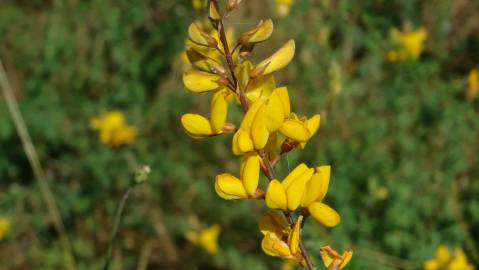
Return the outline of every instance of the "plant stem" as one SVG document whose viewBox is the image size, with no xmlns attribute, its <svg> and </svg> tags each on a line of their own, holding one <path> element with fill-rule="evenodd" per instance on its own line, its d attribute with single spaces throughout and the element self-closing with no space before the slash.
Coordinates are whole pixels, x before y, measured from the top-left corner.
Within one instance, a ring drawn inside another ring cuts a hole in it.
<svg viewBox="0 0 479 270">
<path fill-rule="evenodd" d="M 46 175 L 42 167 L 37 153 L 14 95 L 1 59 L 0 60 L 0 82 L 1 86 L 9 112 L 11 116 L 18 134 L 22 143 L 23 149 L 31 166 L 36 180 L 40 189 L 40 192 L 46 205 L 48 210 L 48 214 L 53 222 L 54 227 L 59 236 L 60 241 L 64 254 L 65 264 L 65 268 L 72 270 L 76 269 L 74 257 L 70 241 L 63 223 L 54 197 L 48 183 Z"/>
<path fill-rule="evenodd" d="M 124 194 L 121 200 L 118 208 L 116 212 L 113 229 L 111 235 L 110 242 L 109 240 L 107 255 L 104 267 L 102 268 L 105 270 L 109 270 L 112 257 L 112 253 L 114 241 L 115 241 L 120 222 L 121 222 L 121 217 L 127 200 L 130 194 L 133 190 L 135 186 L 136 185 L 131 185 L 128 189 Z"/>
<path fill-rule="evenodd" d="M 315 269 L 316 269 L 308 252 L 301 238 L 299 244 L 300 245 L 300 249 L 304 258 L 306 262 L 307 268 L 312 270 Z"/>
<path fill-rule="evenodd" d="M 249 105 L 243 90 L 244 89 L 240 89 L 238 82 L 234 73 L 234 65 L 232 55 L 229 49 L 228 43 L 224 27 L 223 18 L 221 17 L 218 23 L 218 33 L 219 37 L 224 49 L 225 56 L 232 78 L 234 85 L 233 85 L 239 98 L 242 108 L 245 113 L 248 111 Z M 271 182 L 275 177 L 274 170 L 265 150 L 263 149 L 258 151 L 260 157 L 264 166 L 263 171 L 265 175 Z M 301 253 L 305 260 L 306 264 L 308 270 L 314 270 L 315 268 L 304 244 L 300 238 L 300 247 Z M 290 225 L 295 224 L 290 214 L 286 212 L 282 212 L 290 221 Z M 219 11 L 219 6 L 217 0 L 209 0 L 214 4 L 216 9 Z"/>
</svg>

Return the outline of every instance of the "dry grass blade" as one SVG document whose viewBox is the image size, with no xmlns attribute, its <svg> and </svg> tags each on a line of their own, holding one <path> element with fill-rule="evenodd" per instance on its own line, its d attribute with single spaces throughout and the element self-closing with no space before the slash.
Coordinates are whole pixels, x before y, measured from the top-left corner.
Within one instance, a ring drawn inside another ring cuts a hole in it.
<svg viewBox="0 0 479 270">
<path fill-rule="evenodd" d="M 61 218 L 55 199 L 46 179 L 45 173 L 39 160 L 38 156 L 19 108 L 8 79 L 5 69 L 0 58 L 0 82 L 3 94 L 4 94 L 8 109 L 14 123 L 17 132 L 21 140 L 24 151 L 32 168 L 35 178 L 38 183 L 42 197 L 48 209 L 48 213 L 59 236 L 64 253 L 65 258 L 65 268 L 71 270 L 76 270 L 75 262 L 70 242 Z"/>
</svg>

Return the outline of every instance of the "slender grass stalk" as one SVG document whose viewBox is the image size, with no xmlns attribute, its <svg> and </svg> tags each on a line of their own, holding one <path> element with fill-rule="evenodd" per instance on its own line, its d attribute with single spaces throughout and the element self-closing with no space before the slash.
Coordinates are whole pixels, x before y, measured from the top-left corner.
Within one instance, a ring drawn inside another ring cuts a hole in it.
<svg viewBox="0 0 479 270">
<path fill-rule="evenodd" d="M 112 258 L 112 253 L 113 247 L 121 220 L 121 219 L 125 204 L 129 197 L 135 186 L 136 185 L 131 185 L 125 193 L 124 193 L 117 210 L 116 212 L 113 229 L 111 235 L 110 241 L 109 241 L 107 254 L 103 270 L 109 270 Z"/>
<path fill-rule="evenodd" d="M 149 166 L 144 165 L 139 167 L 136 171 L 132 182 L 129 187 L 123 195 L 116 212 L 114 222 L 113 228 L 108 246 L 107 254 L 105 259 L 105 263 L 103 269 L 104 270 L 109 270 L 111 264 L 113 247 L 121 221 L 122 216 L 126 202 L 132 192 L 136 186 L 146 182 L 151 171 Z"/>
<path fill-rule="evenodd" d="M 59 238 L 64 254 L 65 268 L 71 270 L 75 270 L 76 266 L 70 241 L 61 218 L 55 199 L 47 181 L 45 173 L 41 165 L 38 155 L 34 146 L 22 115 L 20 111 L 1 59 L 0 60 L 0 83 L 8 108 L 10 114 L 14 123 L 17 132 L 20 138 L 25 153 L 32 168 L 34 175 L 39 187 L 43 199 L 47 207 L 49 216 L 53 222 L 54 227 L 58 234 Z"/>
</svg>

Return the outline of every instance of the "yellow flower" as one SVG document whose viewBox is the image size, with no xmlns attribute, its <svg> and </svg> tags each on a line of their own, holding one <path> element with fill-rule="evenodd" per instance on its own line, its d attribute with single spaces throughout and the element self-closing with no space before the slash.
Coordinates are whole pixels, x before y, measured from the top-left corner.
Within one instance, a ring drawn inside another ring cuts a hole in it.
<svg viewBox="0 0 479 270">
<path fill-rule="evenodd" d="M 215 74 L 201 71 L 191 70 L 193 71 L 188 71 L 184 73 L 183 78 L 183 82 L 186 88 L 192 92 L 196 93 L 200 93 L 224 88 L 227 84 L 227 80 L 225 80 L 222 76 Z"/>
<path fill-rule="evenodd" d="M 462 249 L 457 249 L 453 252 L 444 245 L 440 245 L 436 250 L 433 258 L 426 261 L 423 265 L 424 270 L 438 270 L 442 269 L 453 270 L 473 270 L 475 269 L 473 265 L 469 263 L 467 258 L 465 254 Z"/>
<path fill-rule="evenodd" d="M 265 100 L 261 98 L 256 99 L 247 112 L 239 129 L 234 136 L 232 144 L 233 153 L 238 155 L 252 151 L 262 149 L 266 146 L 270 138 L 277 139 L 274 133 L 279 130 L 285 136 L 296 142 L 303 148 L 306 144 L 318 130 L 320 123 L 320 115 L 315 115 L 309 119 L 305 117 L 300 118 L 294 113 L 290 113 L 290 104 L 288 91 L 286 87 L 280 87 L 274 89 L 269 96 L 269 99 Z"/>
<path fill-rule="evenodd" d="M 468 262 L 468 260 L 463 250 L 461 249 L 456 249 L 454 253 L 454 258 L 449 264 L 449 270 L 474 270 L 474 266 Z"/>
<path fill-rule="evenodd" d="M 265 111 L 265 104 L 263 100 L 259 99 L 251 105 L 244 117 L 239 129 L 235 134 L 233 138 L 233 153 L 238 154 L 246 153 L 257 149 L 263 149 L 267 142 L 269 137 L 269 133 L 266 126 Z"/>
<path fill-rule="evenodd" d="M 466 94 L 466 98 L 467 96 L 468 100 L 472 100 L 476 97 L 479 90 L 479 70 L 477 69 L 472 69 L 469 74 L 468 77 L 468 88 Z"/>
<path fill-rule="evenodd" d="M 281 17 L 285 17 L 289 15 L 290 11 L 291 8 L 294 2 L 294 0 L 275 0 L 276 2 L 276 6 L 278 15 Z"/>
<path fill-rule="evenodd" d="M 324 246 L 326 247 L 321 248 L 320 253 L 324 264 L 327 269 L 342 269 L 348 264 L 351 259 L 353 255 L 353 254 L 352 250 L 347 250 L 341 255 L 336 251 L 329 246 Z"/>
<path fill-rule="evenodd" d="M 299 217 L 291 230 L 284 219 L 275 212 L 270 212 L 262 217 L 260 221 L 260 230 L 264 235 L 261 245 L 264 252 L 268 255 L 299 262 L 303 260 L 299 246 L 299 240 L 302 221 L 302 216 Z"/>
<path fill-rule="evenodd" d="M 216 135 L 222 134 L 225 127 L 227 118 L 228 110 L 228 105 L 230 100 L 231 94 L 227 89 L 223 89 L 225 90 L 218 91 L 214 94 L 211 101 L 210 114 L 211 115 L 209 119 L 201 115 L 197 114 L 193 114 L 189 113 L 182 116 L 181 122 L 186 133 L 190 136 L 194 138 L 203 138 Z"/>
<path fill-rule="evenodd" d="M 222 198 L 227 200 L 242 199 L 252 198 L 255 197 L 259 183 L 260 163 L 260 158 L 257 154 L 253 153 L 245 156 L 242 161 L 240 166 L 241 170 L 240 175 L 240 179 L 228 173 L 224 173 L 216 176 L 215 183 L 215 189 L 218 195 Z"/>
<path fill-rule="evenodd" d="M 418 59 L 423 50 L 424 43 L 427 37 L 427 32 L 425 28 L 420 28 L 414 31 L 404 31 L 402 32 L 394 27 L 391 31 L 391 40 L 397 44 L 398 48 L 394 50 L 390 50 L 387 54 L 387 59 L 391 62 Z"/>
<path fill-rule="evenodd" d="M 98 117 L 93 117 L 90 121 L 90 128 L 94 129 L 99 131 L 99 138 L 102 143 L 113 147 L 132 143 L 136 137 L 137 133 L 136 128 L 126 125 L 123 113 L 119 111 L 112 111 Z"/>
<path fill-rule="evenodd" d="M 0 217 L 0 241 L 4 239 L 9 232 L 10 231 L 11 223 L 9 219 L 4 217 Z"/>
<path fill-rule="evenodd" d="M 200 232 L 190 231 L 187 232 L 186 237 L 188 240 L 204 249 L 209 253 L 213 255 L 217 254 L 218 248 L 218 238 L 221 231 L 221 227 L 216 224 L 208 228 L 201 230 Z"/>
<path fill-rule="evenodd" d="M 290 173 L 281 183 L 275 179 L 271 181 L 266 192 L 266 205 L 272 209 L 281 209 L 285 211 L 293 211 L 300 207 L 307 207 L 311 215 L 316 221 L 325 226 L 333 227 L 340 223 L 340 216 L 335 210 L 322 202 L 328 190 L 330 174 L 330 166 L 321 166 L 316 168 L 316 170 L 308 168 L 305 164 L 300 164 L 293 170 Z"/>
</svg>

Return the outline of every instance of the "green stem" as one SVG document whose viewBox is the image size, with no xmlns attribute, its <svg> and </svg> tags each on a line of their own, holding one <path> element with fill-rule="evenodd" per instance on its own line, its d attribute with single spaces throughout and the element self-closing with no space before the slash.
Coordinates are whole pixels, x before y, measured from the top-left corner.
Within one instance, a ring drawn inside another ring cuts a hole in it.
<svg viewBox="0 0 479 270">
<path fill-rule="evenodd" d="M 120 224 L 123 211 L 127 200 L 130 194 L 133 190 L 135 186 L 136 185 L 131 185 L 128 189 L 124 194 L 117 210 L 114 222 L 114 225 L 108 247 L 107 255 L 104 267 L 102 268 L 105 270 L 109 270 L 111 262 L 112 256 L 113 245 L 116 239 L 117 232 Z"/>
</svg>

